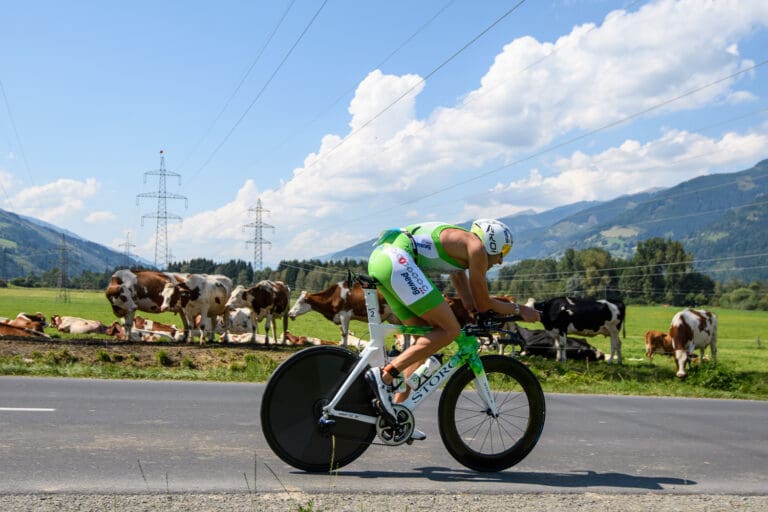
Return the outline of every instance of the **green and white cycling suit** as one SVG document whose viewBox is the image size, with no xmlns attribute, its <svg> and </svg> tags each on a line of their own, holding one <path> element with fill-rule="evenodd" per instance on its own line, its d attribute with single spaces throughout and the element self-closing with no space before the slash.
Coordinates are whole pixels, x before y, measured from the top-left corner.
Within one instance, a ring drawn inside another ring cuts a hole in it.
<svg viewBox="0 0 768 512">
<path fill-rule="evenodd" d="M 438 306 L 444 299 L 441 293 L 424 272 L 450 273 L 466 269 L 447 254 L 440 240 L 440 233 L 447 228 L 467 230 L 458 226 L 436 222 L 411 225 L 403 229 L 393 229 L 382 232 L 369 259 L 367 272 L 381 283 L 378 288 L 396 315 L 402 320 L 421 316 L 426 312 Z"/>
</svg>

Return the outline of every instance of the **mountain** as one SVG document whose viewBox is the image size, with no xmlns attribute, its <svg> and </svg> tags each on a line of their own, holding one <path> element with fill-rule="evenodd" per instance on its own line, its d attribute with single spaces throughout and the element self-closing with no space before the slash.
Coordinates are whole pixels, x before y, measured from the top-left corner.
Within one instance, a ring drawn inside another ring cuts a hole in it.
<svg viewBox="0 0 768 512">
<path fill-rule="evenodd" d="M 734 173 L 713 174 L 692 179 L 667 189 L 656 189 L 601 202 L 576 203 L 540 213 L 523 213 L 501 218 L 513 230 L 515 241 L 511 256 L 517 260 L 527 259 L 560 258 L 568 247 L 579 250 L 598 246 L 621 258 L 631 258 L 638 242 L 657 237 L 667 238 L 681 242 L 688 253 L 693 254 L 696 269 L 718 280 L 737 278 L 747 282 L 768 279 L 768 268 L 763 268 L 768 252 L 768 160 L 763 160 L 750 169 Z M 372 239 L 330 255 L 326 259 L 367 259 L 371 249 Z M 460 224 L 467 227 L 471 220 Z"/>
<path fill-rule="evenodd" d="M 0 278 L 8 279 L 33 273 L 40 275 L 54 268 L 60 268 L 62 260 L 66 260 L 67 274 L 71 276 L 79 275 L 84 271 L 103 272 L 119 265 L 146 266 L 147 261 L 134 259 L 127 260 L 124 254 L 101 245 L 84 239 L 72 233 L 40 220 L 22 216 L 0 209 Z"/>
<path fill-rule="evenodd" d="M 748 282 L 768 279 L 768 267 L 764 263 L 768 254 L 768 160 L 763 160 L 750 169 L 734 173 L 714 174 L 695 178 L 666 189 L 655 189 L 606 201 L 578 202 L 539 213 L 525 212 L 500 218 L 512 228 L 515 240 L 511 257 L 517 260 L 527 259 L 560 258 L 568 247 L 579 250 L 591 247 L 602 247 L 621 259 L 631 257 L 639 241 L 660 237 L 679 241 L 694 258 L 696 269 L 719 281 L 734 278 Z M 87 240 L 43 221 L 14 214 L 0 209 L 0 278 L 12 278 L 33 272 L 39 275 L 59 267 L 63 253 L 66 258 L 68 275 L 75 276 L 86 270 L 99 272 L 119 266 L 152 266 L 145 259 L 133 258 L 127 263 L 125 254 Z M 363 260 L 369 257 L 374 237 L 344 250 L 316 258 L 322 260 Z M 62 237 L 67 246 L 62 252 Z M 471 221 L 460 224 L 468 228 Z"/>
<path fill-rule="evenodd" d="M 563 206 L 540 213 L 530 212 L 523 212 L 507 217 L 500 219 L 511 226 L 522 227 L 526 230 L 533 230 L 554 224 L 571 215 L 577 212 L 594 205 L 599 204 L 598 202 L 578 202 L 572 204 Z M 346 259 L 355 260 L 368 259 L 372 248 L 372 245 L 376 238 L 372 238 L 368 240 L 355 245 L 343 250 L 322 256 L 318 258 L 322 261 L 336 260 L 340 261 Z M 468 228 L 471 224 L 471 220 L 458 224 L 459 225 Z"/>
</svg>

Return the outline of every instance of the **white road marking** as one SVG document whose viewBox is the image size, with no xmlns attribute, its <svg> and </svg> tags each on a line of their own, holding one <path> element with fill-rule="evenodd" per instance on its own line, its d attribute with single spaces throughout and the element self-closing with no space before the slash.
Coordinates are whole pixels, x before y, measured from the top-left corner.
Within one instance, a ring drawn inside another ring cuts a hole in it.
<svg viewBox="0 0 768 512">
<path fill-rule="evenodd" d="M 57 410 L 54 408 L 20 408 L 4 407 L 0 407 L 0 411 L 11 411 L 34 412 L 52 412 Z"/>
</svg>

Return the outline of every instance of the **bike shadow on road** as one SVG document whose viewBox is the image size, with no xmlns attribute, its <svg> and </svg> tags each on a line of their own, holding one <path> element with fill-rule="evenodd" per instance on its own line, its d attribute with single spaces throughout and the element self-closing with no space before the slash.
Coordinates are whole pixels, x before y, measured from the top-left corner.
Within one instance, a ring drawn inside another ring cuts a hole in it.
<svg viewBox="0 0 768 512">
<path fill-rule="evenodd" d="M 351 472 L 341 471 L 338 476 L 365 478 L 425 478 L 439 482 L 455 482 L 523 484 L 567 488 L 608 487 L 630 489 L 663 490 L 665 486 L 686 486 L 697 485 L 697 482 L 689 479 L 660 476 L 641 476 L 615 472 L 598 472 L 590 470 L 576 471 L 566 473 L 538 472 L 518 472 L 512 471 L 493 473 L 480 473 L 468 470 L 459 470 L 452 468 L 436 466 L 427 466 L 411 471 L 402 472 L 370 471 Z"/>
</svg>

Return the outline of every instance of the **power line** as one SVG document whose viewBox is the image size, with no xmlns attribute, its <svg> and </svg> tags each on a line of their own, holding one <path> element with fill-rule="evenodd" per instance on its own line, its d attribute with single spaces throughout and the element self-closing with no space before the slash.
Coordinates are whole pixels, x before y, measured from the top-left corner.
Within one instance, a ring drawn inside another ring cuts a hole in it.
<svg viewBox="0 0 768 512">
<path fill-rule="evenodd" d="M 254 215 L 254 221 L 245 225 L 244 228 L 253 228 L 253 238 L 246 241 L 246 245 L 253 244 L 254 248 L 253 259 L 253 266 L 254 270 L 263 268 L 263 255 L 262 250 L 264 246 L 271 246 L 271 242 L 263 238 L 263 229 L 273 229 L 275 227 L 262 221 L 262 217 L 264 213 L 269 213 L 269 210 L 263 208 L 260 197 L 255 207 L 249 208 L 248 212 Z"/>
<path fill-rule="evenodd" d="M 192 175 L 192 179 L 195 179 L 200 172 L 207 166 L 236 129 L 244 119 L 280 70 L 314 22 L 326 4 L 328 0 L 324 0 L 299 36 L 278 65 L 251 102 L 243 113 L 234 124 L 232 127 L 206 160 Z"/>
<path fill-rule="evenodd" d="M 352 131 L 345 137 L 325 153 L 304 167 L 305 170 L 310 168 L 319 162 L 323 160 L 341 146 L 348 140 L 371 124 L 403 99 L 412 93 L 415 89 L 419 87 L 451 61 L 463 52 L 523 4 L 527 0 L 520 0 L 514 6 L 503 14 L 487 27 L 444 61 L 422 78 L 415 84 L 376 114 L 370 118 L 360 126 Z"/>
<path fill-rule="evenodd" d="M 125 268 L 130 268 L 131 264 L 131 253 L 130 249 L 137 246 L 135 244 L 131 243 L 130 238 L 130 231 L 126 231 L 126 241 L 118 245 L 124 249 L 124 264 Z"/>
<path fill-rule="evenodd" d="M 438 18 L 456 0 L 449 0 L 434 14 L 427 21 L 421 25 L 407 38 L 402 42 L 384 58 L 371 68 L 373 69 L 379 69 L 400 51 L 404 47 Z M 359 81 L 357 81 L 348 88 L 342 93 L 329 105 L 325 109 L 318 113 L 302 127 L 292 131 L 288 136 L 271 148 L 272 152 L 284 145 L 290 140 L 324 116 L 343 99 L 357 88 Z"/>
<path fill-rule="evenodd" d="M 142 216 L 141 221 L 142 227 L 145 218 L 153 218 L 157 220 L 156 229 L 156 239 L 154 259 L 154 265 L 158 268 L 167 268 L 170 261 L 170 254 L 167 242 L 167 225 L 168 219 L 178 220 L 182 220 L 180 216 L 168 212 L 167 207 L 167 199 L 183 199 L 187 208 L 187 198 L 181 195 L 168 193 L 166 189 L 166 180 L 168 176 L 178 177 L 181 185 L 181 176 L 174 172 L 165 170 L 165 159 L 162 149 L 160 152 L 160 168 L 155 171 L 149 171 L 144 173 L 144 182 L 145 184 L 148 176 L 153 175 L 158 176 L 158 188 L 157 192 L 144 193 L 137 195 L 136 204 L 138 205 L 142 198 L 157 198 L 157 208 L 155 214 L 146 214 Z"/>
<path fill-rule="evenodd" d="M 354 222 L 374 216 L 378 216 L 389 211 L 422 201 L 427 198 L 435 196 L 450 190 L 470 183 L 556 150 L 624 123 L 677 101 L 737 76 L 747 73 L 767 64 L 768 60 L 764 60 L 754 65 L 713 81 L 702 86 L 691 89 L 682 94 L 660 102 L 647 108 L 606 124 L 598 128 L 549 146 L 509 163 L 497 167 L 466 179 L 438 189 L 431 192 L 421 192 L 417 199 L 402 201 L 391 206 L 347 221 Z"/>
<path fill-rule="evenodd" d="M 68 250 L 65 236 L 62 232 L 61 239 L 59 266 L 59 289 L 57 293 L 56 300 L 58 302 L 62 302 L 66 303 L 70 302 L 70 298 L 67 286 L 68 286 L 67 268 Z"/>
<path fill-rule="evenodd" d="M 222 116 L 251 73 L 253 69 L 270 43 L 285 19 L 288 13 L 296 0 L 291 0 L 259 51 L 233 91 L 229 96 L 220 110 L 218 114 L 210 124 L 198 141 L 194 145 L 192 149 L 182 161 L 178 168 L 181 169 L 193 153 L 195 152 L 210 133 L 213 128 Z"/>
<path fill-rule="evenodd" d="M 32 178 L 32 174 L 21 140 L 11 109 L 10 104 L 5 91 L 2 80 L 0 80 L 0 91 L 2 94 L 6 108 L 17 142 L 24 164 L 30 183 L 33 183 Z"/>
</svg>

